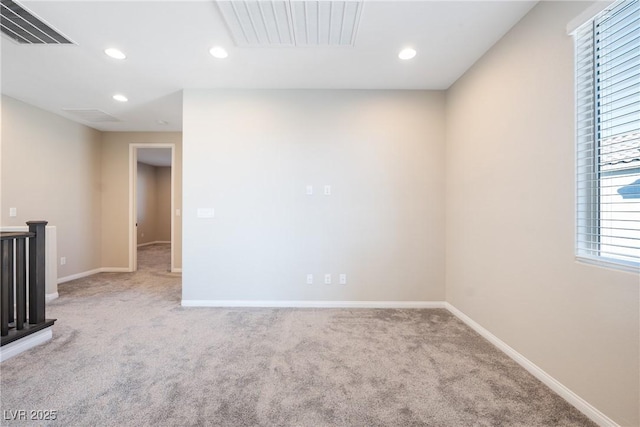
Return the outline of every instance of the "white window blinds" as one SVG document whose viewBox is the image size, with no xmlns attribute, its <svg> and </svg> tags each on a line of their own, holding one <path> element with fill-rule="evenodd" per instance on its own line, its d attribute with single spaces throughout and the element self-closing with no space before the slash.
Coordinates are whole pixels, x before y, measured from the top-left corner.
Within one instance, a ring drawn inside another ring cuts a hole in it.
<svg viewBox="0 0 640 427">
<path fill-rule="evenodd" d="M 576 31 L 575 58 L 576 62 L 577 148 L 577 255 L 591 261 L 624 265 L 634 268 L 640 267 L 640 0 L 626 0 L 616 2 Z"/>
</svg>

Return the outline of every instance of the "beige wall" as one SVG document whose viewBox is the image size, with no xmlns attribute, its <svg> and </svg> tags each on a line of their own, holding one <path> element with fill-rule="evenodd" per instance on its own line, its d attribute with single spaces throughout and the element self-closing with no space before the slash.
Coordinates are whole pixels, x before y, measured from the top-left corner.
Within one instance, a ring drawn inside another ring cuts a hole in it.
<svg viewBox="0 0 640 427">
<path fill-rule="evenodd" d="M 2 96 L 2 125 L 1 225 L 6 226 L 19 226 L 30 220 L 46 220 L 57 227 L 58 257 L 66 257 L 66 265 L 58 265 L 58 277 L 61 278 L 92 270 L 100 267 L 101 214 L 100 203 L 100 132 L 6 96 Z M 17 217 L 9 217 L 9 207 L 17 207 Z"/>
<path fill-rule="evenodd" d="M 172 240 L 171 239 L 171 167 L 156 167 L 156 185 L 157 191 L 156 214 L 156 241 L 165 242 Z M 176 220 L 180 220 L 181 217 L 176 217 Z"/>
<path fill-rule="evenodd" d="M 184 255 L 183 300 L 318 300 L 413 301 L 444 300 L 444 96 L 443 92 L 328 90 L 240 91 L 186 90 L 184 98 Z M 197 208 L 215 208 L 214 219 L 196 218 Z M 348 275 L 348 285 L 336 284 L 340 272 Z M 333 285 L 323 285 L 322 275 L 332 273 Z M 314 274 L 314 285 L 305 284 L 306 273 Z M 323 196 L 323 185 L 331 185 L 332 196 Z M 314 195 L 305 195 L 306 185 L 313 185 Z"/>
<path fill-rule="evenodd" d="M 639 290 L 640 278 L 636 275 L 580 264 L 574 258 L 574 145 L 573 44 L 565 26 L 587 6 L 583 3 L 565 2 L 541 2 L 447 92 L 447 163 L 446 167 L 447 221 L 447 300 L 470 317 L 618 423 L 627 426 L 639 425 Z"/>
<path fill-rule="evenodd" d="M 58 277 L 63 278 L 101 268 L 127 268 L 129 263 L 128 233 L 129 227 L 129 143 L 175 143 L 175 209 L 181 209 L 181 132 L 154 132 L 102 133 L 9 97 L 2 96 L 2 141 L 1 226 L 24 225 L 25 221 L 32 219 L 45 219 L 57 227 L 58 257 L 66 257 L 66 265 L 58 265 Z M 175 222 L 174 268 L 181 268 L 182 219 L 177 215 Z M 163 171 L 158 181 L 167 186 L 167 172 Z M 9 217 L 9 207 L 17 207 L 18 217 Z M 169 240 L 164 230 L 158 240 Z M 166 206 L 167 202 L 165 198 L 160 201 Z"/>
<path fill-rule="evenodd" d="M 102 136 L 102 207 L 103 211 L 102 232 L 102 266 L 109 268 L 129 268 L 129 146 L 133 143 L 141 144 L 150 143 L 166 143 L 175 144 L 175 209 L 181 209 L 182 205 L 182 146 L 181 133 L 175 132 L 105 132 Z M 174 268 L 182 268 L 182 224 L 180 216 L 175 216 Z"/>
</svg>

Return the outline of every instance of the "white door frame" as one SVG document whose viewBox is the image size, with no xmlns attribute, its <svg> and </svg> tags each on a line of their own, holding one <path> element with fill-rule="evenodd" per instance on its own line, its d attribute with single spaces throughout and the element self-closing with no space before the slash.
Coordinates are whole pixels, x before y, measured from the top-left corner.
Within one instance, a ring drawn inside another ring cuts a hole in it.
<svg viewBox="0 0 640 427">
<path fill-rule="evenodd" d="M 170 268 L 173 273 L 175 271 L 175 228 L 174 224 L 175 216 L 175 171 L 176 167 L 175 162 L 175 144 L 171 143 L 130 143 L 129 146 L 129 246 L 129 270 L 133 272 L 137 270 L 137 230 L 136 226 L 137 218 L 137 155 L 139 148 L 171 148 L 171 263 Z"/>
</svg>

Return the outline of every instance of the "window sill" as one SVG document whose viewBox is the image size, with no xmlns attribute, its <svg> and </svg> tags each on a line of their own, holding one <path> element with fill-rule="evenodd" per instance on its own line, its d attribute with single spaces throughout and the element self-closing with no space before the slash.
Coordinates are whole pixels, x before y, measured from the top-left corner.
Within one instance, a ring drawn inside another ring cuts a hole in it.
<svg viewBox="0 0 640 427">
<path fill-rule="evenodd" d="M 635 263 L 633 262 L 616 260 L 608 258 L 594 257 L 580 256 L 576 256 L 576 262 L 619 271 L 631 273 L 640 274 L 640 263 Z"/>
</svg>

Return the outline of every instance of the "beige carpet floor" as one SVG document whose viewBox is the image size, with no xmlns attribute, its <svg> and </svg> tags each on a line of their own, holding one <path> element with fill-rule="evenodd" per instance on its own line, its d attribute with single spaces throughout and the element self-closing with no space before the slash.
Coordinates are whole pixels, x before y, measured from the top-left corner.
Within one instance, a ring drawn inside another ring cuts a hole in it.
<svg viewBox="0 0 640 427">
<path fill-rule="evenodd" d="M 241 309 L 181 308 L 181 275 L 168 273 L 168 245 L 155 245 L 140 249 L 140 270 L 135 273 L 102 274 L 59 285 L 60 298 L 49 304 L 47 317 L 57 318 L 53 340 L 0 365 L 2 425 L 100 426 L 585 426 L 594 425 L 584 416 L 444 309 L 401 310 L 389 309 Z M 9 411 L 58 411 L 55 422 L 7 421 Z"/>
</svg>

